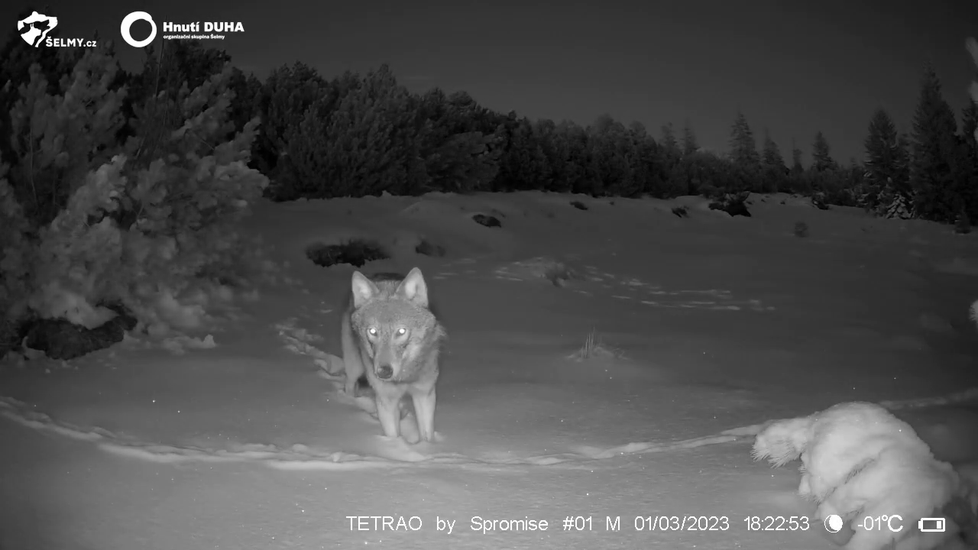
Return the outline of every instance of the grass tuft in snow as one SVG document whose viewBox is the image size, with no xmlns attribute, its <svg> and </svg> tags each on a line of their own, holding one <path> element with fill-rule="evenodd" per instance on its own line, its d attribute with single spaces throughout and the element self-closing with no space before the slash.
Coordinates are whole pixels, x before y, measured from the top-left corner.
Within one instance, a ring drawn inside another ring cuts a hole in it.
<svg viewBox="0 0 978 550">
<path fill-rule="evenodd" d="M 584 361 L 593 359 L 608 358 L 622 358 L 624 355 L 621 350 L 613 348 L 602 341 L 594 328 L 587 334 L 583 346 L 567 358 L 578 361 Z"/>
</svg>

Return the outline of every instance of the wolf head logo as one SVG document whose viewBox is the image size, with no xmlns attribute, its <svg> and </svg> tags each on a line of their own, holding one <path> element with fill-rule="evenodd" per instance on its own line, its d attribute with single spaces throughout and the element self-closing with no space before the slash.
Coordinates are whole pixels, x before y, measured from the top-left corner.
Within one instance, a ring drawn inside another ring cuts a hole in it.
<svg viewBox="0 0 978 550">
<path fill-rule="evenodd" d="M 58 18 L 44 15 L 34 10 L 31 15 L 17 22 L 17 28 L 21 38 L 31 46 L 38 47 L 44 42 L 48 35 L 58 24 Z"/>
<path fill-rule="evenodd" d="M 443 335 L 435 317 L 429 309 L 428 289 L 420 270 L 415 268 L 402 280 L 386 280 L 372 281 L 357 271 L 352 277 L 353 312 L 351 319 L 352 328 L 358 333 L 365 352 L 372 361 L 371 369 L 378 380 L 393 382 L 409 381 L 415 374 L 418 358 Z"/>
</svg>

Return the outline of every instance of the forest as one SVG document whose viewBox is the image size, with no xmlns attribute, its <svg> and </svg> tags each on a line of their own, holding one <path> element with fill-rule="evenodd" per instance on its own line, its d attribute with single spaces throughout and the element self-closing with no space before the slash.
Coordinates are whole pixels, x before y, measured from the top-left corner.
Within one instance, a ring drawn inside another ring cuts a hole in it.
<svg viewBox="0 0 978 550">
<path fill-rule="evenodd" d="M 32 48 L 13 35 L 2 48 L 0 105 L 0 307 L 6 313 L 0 328 L 0 355 L 20 340 L 33 319 L 55 319 L 91 330 L 119 318 L 112 334 L 153 320 L 160 295 L 179 296 L 203 279 L 245 285 L 252 246 L 241 239 L 235 227 L 256 200 L 283 201 L 390 194 L 505 192 L 524 190 L 635 198 L 703 195 L 721 201 L 744 200 L 748 193 L 788 193 L 810 197 L 816 207 L 853 206 L 886 218 L 915 218 L 950 224 L 964 234 L 978 217 L 978 107 L 971 101 L 959 118 L 943 97 L 939 77 L 931 67 L 923 67 L 910 135 L 902 135 L 886 110 L 867 113 L 864 159 L 839 162 L 822 132 L 810 137 L 810 163 L 803 167 L 801 147 L 794 147 L 787 161 L 770 134 L 757 138 L 744 113 L 732 113 L 729 150 L 721 154 L 700 148 L 694 128 L 665 122 L 654 134 L 639 122 L 624 123 L 604 114 L 588 126 L 492 111 L 464 91 L 449 93 L 437 88 L 418 94 L 401 85 L 386 64 L 363 75 L 349 72 L 330 78 L 299 62 L 273 69 L 264 80 L 240 71 L 226 52 L 189 41 L 172 41 L 150 49 L 139 72 L 123 71 L 109 41 L 96 48 Z"/>
</svg>

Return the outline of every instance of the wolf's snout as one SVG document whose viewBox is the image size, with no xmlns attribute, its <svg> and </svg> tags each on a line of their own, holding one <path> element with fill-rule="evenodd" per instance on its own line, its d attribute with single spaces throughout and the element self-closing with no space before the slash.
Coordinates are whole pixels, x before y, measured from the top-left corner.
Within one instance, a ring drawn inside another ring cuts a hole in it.
<svg viewBox="0 0 978 550">
<path fill-rule="evenodd" d="M 376 368 L 376 376 L 382 380 L 386 380 L 390 379 L 393 375 L 393 368 L 389 365 L 383 365 Z"/>
</svg>

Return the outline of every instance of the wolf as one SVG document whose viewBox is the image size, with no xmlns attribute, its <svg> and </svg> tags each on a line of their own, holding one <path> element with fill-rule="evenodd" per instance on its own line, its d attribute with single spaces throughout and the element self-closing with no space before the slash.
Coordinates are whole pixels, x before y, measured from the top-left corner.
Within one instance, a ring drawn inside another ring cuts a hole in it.
<svg viewBox="0 0 978 550">
<path fill-rule="evenodd" d="M 897 418 L 882 406 L 863 402 L 840 403 L 810 416 L 773 422 L 758 433 L 751 453 L 755 460 L 768 459 L 776 468 L 799 458 L 803 464 L 798 494 L 817 503 L 816 518 L 823 519 L 834 514 L 841 516 L 854 532 L 844 546 L 848 550 L 953 550 L 976 547 L 975 528 L 978 511 L 978 494 L 968 479 L 962 476 L 948 463 L 938 460 L 909 424 Z M 923 533 L 913 527 L 896 532 L 885 529 L 861 529 L 862 518 L 882 514 L 901 517 L 905 525 L 916 525 L 917 520 L 937 514 L 947 518 L 947 530 L 943 533 Z"/>
<path fill-rule="evenodd" d="M 400 401 L 407 394 L 411 395 L 421 441 L 431 442 L 435 440 L 434 419 L 436 403 L 436 385 L 439 375 L 439 359 L 442 346 L 447 337 L 446 331 L 429 307 L 428 287 L 419 268 L 415 267 L 405 276 L 388 273 L 374 275 L 372 279 L 357 271 L 352 274 L 351 288 L 341 321 L 341 341 L 346 378 L 345 392 L 355 397 L 358 380 L 364 375 L 374 392 L 378 418 L 387 437 L 400 437 Z"/>
</svg>

